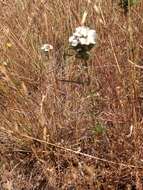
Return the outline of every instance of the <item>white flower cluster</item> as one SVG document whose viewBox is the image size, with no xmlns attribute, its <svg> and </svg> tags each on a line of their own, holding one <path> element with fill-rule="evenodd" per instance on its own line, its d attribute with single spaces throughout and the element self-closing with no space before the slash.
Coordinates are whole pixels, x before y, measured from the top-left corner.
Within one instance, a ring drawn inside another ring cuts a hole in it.
<svg viewBox="0 0 143 190">
<path fill-rule="evenodd" d="M 50 52 L 48 51 L 53 50 L 53 46 L 49 44 L 44 44 L 41 46 L 41 50 L 45 52 Z"/>
<path fill-rule="evenodd" d="M 74 48 L 74 47 L 76 48 L 78 46 L 84 46 L 95 45 L 96 43 L 96 31 L 85 26 L 80 26 L 79 28 L 78 26 L 72 36 L 70 36 L 69 41 L 70 45 Z"/>
</svg>

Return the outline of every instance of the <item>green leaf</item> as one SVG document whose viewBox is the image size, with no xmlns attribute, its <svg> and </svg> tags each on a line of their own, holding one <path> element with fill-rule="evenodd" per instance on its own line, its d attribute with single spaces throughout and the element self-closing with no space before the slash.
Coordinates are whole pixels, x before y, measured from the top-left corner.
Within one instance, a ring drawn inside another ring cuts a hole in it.
<svg viewBox="0 0 143 190">
<path fill-rule="evenodd" d="M 94 133 L 98 135 L 102 135 L 104 133 L 106 129 L 101 123 L 97 123 L 93 129 Z"/>
<path fill-rule="evenodd" d="M 138 0 L 121 0 L 121 3 L 123 7 L 126 7 L 134 5 L 138 3 L 140 1 Z"/>
</svg>

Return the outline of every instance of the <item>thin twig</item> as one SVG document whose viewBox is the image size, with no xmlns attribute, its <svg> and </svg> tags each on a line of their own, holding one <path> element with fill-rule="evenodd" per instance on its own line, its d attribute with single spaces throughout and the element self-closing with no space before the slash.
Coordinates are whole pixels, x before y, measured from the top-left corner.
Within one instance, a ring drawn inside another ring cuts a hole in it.
<svg viewBox="0 0 143 190">
<path fill-rule="evenodd" d="M 80 81 L 69 80 L 63 79 L 58 79 L 58 81 L 69 83 L 73 83 L 77 84 L 84 85 L 84 82 Z"/>
<path fill-rule="evenodd" d="M 116 162 L 102 158 L 91 155 L 77 151 L 73 150 L 72 149 L 60 146 L 53 143 L 45 142 L 47 141 L 42 140 L 26 135 L 22 135 L 22 136 L 31 140 L 34 140 L 41 143 L 45 143 L 46 144 L 57 148 L 65 151 L 66 152 L 70 152 L 74 154 L 86 157 L 91 159 L 98 160 L 104 162 L 108 162 L 106 163 L 118 165 L 129 168 L 143 168 L 143 167 L 139 166 L 137 166 L 129 164 L 122 163 Z"/>
<path fill-rule="evenodd" d="M 143 69 L 143 66 L 138 65 L 133 62 L 130 60 L 128 60 L 130 64 L 131 63 L 134 67 L 141 69 Z"/>
<path fill-rule="evenodd" d="M 38 142 L 48 144 L 46 145 L 52 146 L 59 149 L 64 150 L 66 152 L 72 152 L 70 153 L 85 157 L 96 160 L 104 162 L 111 164 L 117 165 L 128 168 L 134 168 L 143 169 L 143 167 L 139 166 L 137 166 L 129 164 L 122 163 L 116 162 L 102 158 L 91 155 L 77 151 L 73 150 L 69 148 L 63 147 L 59 145 L 42 140 L 29 136 L 28 135 L 19 133 L 20 136 L 28 139 L 33 140 Z M 2 128 L 0 129 L 5 131 L 5 132 L 13 134 L 13 131 L 4 129 L 5 128 Z"/>
</svg>

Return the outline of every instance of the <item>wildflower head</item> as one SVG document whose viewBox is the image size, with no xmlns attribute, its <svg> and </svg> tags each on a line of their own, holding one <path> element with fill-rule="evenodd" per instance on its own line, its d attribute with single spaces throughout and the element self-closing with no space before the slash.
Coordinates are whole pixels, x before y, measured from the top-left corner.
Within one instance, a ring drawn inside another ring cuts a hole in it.
<svg viewBox="0 0 143 190">
<path fill-rule="evenodd" d="M 6 45 L 7 48 L 11 48 L 12 46 L 13 45 L 9 42 L 7 42 Z"/>
<path fill-rule="evenodd" d="M 71 47 L 75 50 L 76 50 L 77 54 L 77 56 L 81 57 L 79 56 L 81 55 L 88 54 L 89 51 L 93 48 L 96 43 L 96 31 L 85 26 L 80 26 L 79 28 L 78 26 L 72 36 L 69 37 L 69 42 Z"/>
<path fill-rule="evenodd" d="M 41 50 L 46 53 L 47 53 L 51 50 L 53 50 L 53 46 L 49 44 L 44 44 L 41 46 Z"/>
</svg>

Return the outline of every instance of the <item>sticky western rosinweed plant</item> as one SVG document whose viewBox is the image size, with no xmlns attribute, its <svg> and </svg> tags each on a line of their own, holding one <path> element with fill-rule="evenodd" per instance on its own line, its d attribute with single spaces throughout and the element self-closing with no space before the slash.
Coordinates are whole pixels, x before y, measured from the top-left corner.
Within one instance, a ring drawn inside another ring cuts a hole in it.
<svg viewBox="0 0 143 190">
<path fill-rule="evenodd" d="M 69 38 L 70 47 L 75 50 L 75 54 L 77 58 L 82 58 L 80 59 L 88 60 L 90 54 L 89 53 L 91 49 L 95 46 L 96 42 L 96 33 L 95 29 L 91 29 L 91 28 L 85 25 L 86 20 L 88 13 L 89 7 L 91 3 L 91 1 L 89 0 L 87 0 L 87 10 L 84 11 L 81 22 L 81 26 L 76 27 L 76 28 L 73 34 Z"/>
<path fill-rule="evenodd" d="M 90 79 L 88 70 L 88 66 L 87 62 L 90 56 L 90 50 L 96 45 L 96 41 L 97 35 L 95 29 L 91 29 L 91 28 L 85 25 L 85 23 L 88 13 L 88 9 L 91 2 L 92 1 L 88 0 L 87 10 L 86 11 L 85 10 L 81 21 L 81 25 L 75 28 L 75 30 L 71 36 L 69 38 L 69 42 L 70 48 L 72 48 L 75 52 L 75 57 L 78 58 L 82 59 L 84 62 L 85 69 L 87 73 L 88 77 L 88 82 L 90 82 Z"/>
<path fill-rule="evenodd" d="M 96 42 L 96 31 L 94 29 L 90 29 L 89 27 L 83 25 L 76 28 L 74 33 L 69 38 L 70 47 L 74 50 L 75 50 L 75 57 L 78 58 L 82 59 L 84 61 L 84 65 L 85 71 L 87 74 L 88 79 L 87 83 L 90 84 L 90 77 L 88 69 L 88 65 L 87 62 L 90 56 L 90 50 L 95 46 Z"/>
<path fill-rule="evenodd" d="M 70 47 L 74 49 L 75 51 L 76 57 L 79 58 L 86 60 L 89 58 L 89 51 L 93 48 L 96 43 L 96 31 L 86 26 L 80 26 L 76 28 L 74 33 L 69 38 Z"/>
</svg>

